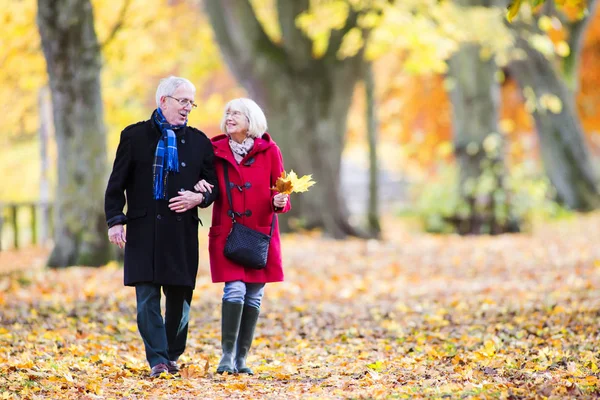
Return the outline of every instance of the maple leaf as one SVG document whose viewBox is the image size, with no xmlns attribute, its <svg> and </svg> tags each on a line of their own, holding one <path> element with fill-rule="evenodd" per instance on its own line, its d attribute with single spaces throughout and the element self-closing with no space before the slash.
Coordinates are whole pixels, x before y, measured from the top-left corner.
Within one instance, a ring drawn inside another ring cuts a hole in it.
<svg viewBox="0 0 600 400">
<path fill-rule="evenodd" d="M 180 375 L 184 378 L 188 379 L 193 378 L 198 378 L 206 376 L 206 375 L 208 371 L 208 359 L 204 367 L 194 365 L 190 365 L 180 370 Z"/>
<path fill-rule="evenodd" d="M 293 186 L 293 184 L 289 177 L 286 173 L 287 172 L 283 171 L 280 176 L 277 180 L 274 188 L 270 189 L 273 190 L 283 194 L 291 194 L 293 190 L 292 184 Z"/>
<path fill-rule="evenodd" d="M 372 370 L 377 372 L 381 372 L 383 368 L 383 362 L 379 360 L 373 363 L 367 364 L 367 367 Z"/>
<path fill-rule="evenodd" d="M 514 0 L 508 7 L 507 15 L 507 19 L 510 23 L 516 16 L 521 6 L 522 0 Z"/>
<path fill-rule="evenodd" d="M 204 373 L 205 375 L 209 373 L 208 372 L 210 365 L 209 360 L 207 357 L 206 362 L 204 366 Z"/>
<path fill-rule="evenodd" d="M 305 175 L 300 178 L 299 179 L 297 175 L 292 169 L 288 175 L 285 171 L 282 172 L 280 177 L 277 180 L 274 188 L 270 189 L 283 194 L 299 193 L 309 191 L 307 190 L 316 183 L 312 179 L 312 175 Z"/>
</svg>

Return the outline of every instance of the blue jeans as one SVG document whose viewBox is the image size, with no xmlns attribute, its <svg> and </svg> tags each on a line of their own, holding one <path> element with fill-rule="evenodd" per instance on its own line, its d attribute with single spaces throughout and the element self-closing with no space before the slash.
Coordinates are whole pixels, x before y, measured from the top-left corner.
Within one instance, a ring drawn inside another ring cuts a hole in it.
<svg viewBox="0 0 600 400">
<path fill-rule="evenodd" d="M 240 281 L 233 281 L 229 282 L 226 282 L 224 288 L 224 292 L 222 300 L 228 302 L 242 304 L 256 308 L 260 308 L 262 298 L 264 294 L 264 283 L 247 283 Z"/>
<path fill-rule="evenodd" d="M 176 286 L 163 286 L 162 289 L 165 295 L 166 301 L 165 317 L 164 322 L 161 312 L 161 285 L 144 283 L 136 285 L 137 313 L 137 325 L 145 346 L 146 357 L 151 367 L 161 363 L 168 363 L 168 361 L 176 361 L 185 350 L 188 330 L 189 314 L 193 291 L 192 287 Z"/>
</svg>

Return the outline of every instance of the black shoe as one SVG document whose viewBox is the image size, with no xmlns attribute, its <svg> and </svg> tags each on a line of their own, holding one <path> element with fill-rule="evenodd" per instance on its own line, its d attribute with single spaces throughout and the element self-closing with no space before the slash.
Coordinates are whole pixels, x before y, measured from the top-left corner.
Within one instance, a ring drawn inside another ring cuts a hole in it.
<svg viewBox="0 0 600 400">
<path fill-rule="evenodd" d="M 180 371 L 180 367 L 178 365 L 176 361 L 169 361 L 168 365 L 167 363 L 168 372 L 172 374 L 175 374 L 179 372 Z"/>
<path fill-rule="evenodd" d="M 152 377 L 152 378 L 160 376 L 163 372 L 169 372 L 167 364 L 161 363 L 160 363 L 152 367 L 150 377 Z"/>
</svg>

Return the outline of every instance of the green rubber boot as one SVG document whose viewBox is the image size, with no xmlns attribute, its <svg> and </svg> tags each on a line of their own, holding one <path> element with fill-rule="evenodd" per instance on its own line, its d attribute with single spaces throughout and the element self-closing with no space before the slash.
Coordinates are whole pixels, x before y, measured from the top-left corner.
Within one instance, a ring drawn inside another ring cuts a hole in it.
<svg viewBox="0 0 600 400">
<path fill-rule="evenodd" d="M 231 373 L 235 373 L 235 348 L 241 321 L 243 308 L 243 304 L 239 303 L 234 303 L 223 301 L 222 306 L 222 349 L 223 353 L 217 369 L 217 373 L 222 374 L 225 372 Z"/>
<path fill-rule="evenodd" d="M 254 337 L 254 333 L 260 311 L 259 308 L 248 306 L 244 306 L 241 321 L 239 333 L 237 340 L 235 363 L 237 372 L 253 375 L 253 371 L 246 366 L 246 359 Z"/>
</svg>

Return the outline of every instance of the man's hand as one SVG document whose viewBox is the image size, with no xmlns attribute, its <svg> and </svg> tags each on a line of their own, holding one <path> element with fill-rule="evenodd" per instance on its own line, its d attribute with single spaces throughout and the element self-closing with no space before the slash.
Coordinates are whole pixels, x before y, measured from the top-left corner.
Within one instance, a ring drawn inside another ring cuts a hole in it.
<svg viewBox="0 0 600 400">
<path fill-rule="evenodd" d="M 208 191 L 210 193 L 212 193 L 212 189 L 214 186 L 203 179 L 194 185 L 194 189 L 202 193 L 204 193 Z"/>
<path fill-rule="evenodd" d="M 187 211 L 195 207 L 201 203 L 204 197 L 203 193 L 196 193 L 186 190 L 184 191 L 179 191 L 179 196 L 174 197 L 169 200 L 169 208 L 173 211 L 178 213 L 182 213 Z"/>
<path fill-rule="evenodd" d="M 109 228 L 108 233 L 109 241 L 114 244 L 116 244 L 119 248 L 124 249 L 126 241 L 126 237 L 125 233 L 124 226 L 120 224 L 118 224 Z"/>
</svg>

